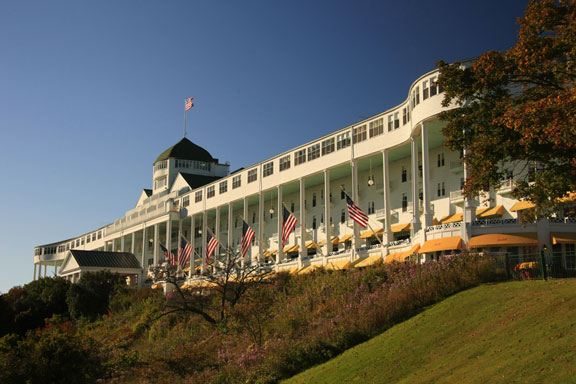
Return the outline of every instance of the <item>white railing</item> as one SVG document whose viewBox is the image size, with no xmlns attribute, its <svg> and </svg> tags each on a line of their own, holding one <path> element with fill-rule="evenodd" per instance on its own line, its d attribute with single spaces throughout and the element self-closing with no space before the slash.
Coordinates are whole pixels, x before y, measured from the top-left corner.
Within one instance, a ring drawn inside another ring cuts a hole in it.
<svg viewBox="0 0 576 384">
<path fill-rule="evenodd" d="M 426 227 L 426 232 L 438 231 L 454 229 L 458 229 L 462 227 L 462 222 L 455 222 L 451 223 L 448 223 L 435 225 Z"/>
<path fill-rule="evenodd" d="M 507 225 L 518 224 L 518 219 L 486 219 L 482 220 L 476 220 L 471 224 L 474 226 L 481 226 L 481 227 L 497 225 Z"/>
</svg>

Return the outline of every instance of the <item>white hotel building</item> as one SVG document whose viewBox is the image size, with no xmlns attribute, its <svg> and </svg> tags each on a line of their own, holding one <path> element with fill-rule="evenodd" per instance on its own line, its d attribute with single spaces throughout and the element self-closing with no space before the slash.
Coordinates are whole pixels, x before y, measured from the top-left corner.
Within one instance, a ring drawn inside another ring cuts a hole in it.
<svg viewBox="0 0 576 384">
<path fill-rule="evenodd" d="M 304 267 L 326 266 L 343 269 L 350 262 L 363 265 L 379 261 L 403 260 L 410 255 L 418 255 L 419 260 L 431 260 L 443 253 L 452 253 L 465 248 L 522 254 L 537 252 L 545 247 L 561 254 L 565 269 L 574 269 L 574 245 L 576 241 L 576 220 L 560 212 L 553 218 L 522 226 L 518 220 L 519 211 L 530 207 L 530 202 L 518 202 L 511 197 L 513 179 L 527 177 L 523 174 L 514 175 L 498 189 L 487 191 L 486 196 L 466 200 L 460 192 L 467 172 L 459 154 L 443 147 L 442 122 L 436 117 L 442 110 L 442 91 L 435 81 L 439 73 L 435 70 L 417 79 L 410 88 L 407 100 L 400 105 L 249 167 L 229 174 L 229 164 L 221 164 L 205 150 L 185 138 L 161 154 L 153 165 L 153 190 L 143 189 L 134 207 L 113 223 L 77 237 L 36 247 L 34 257 L 34 279 L 46 276 L 49 268 L 76 281 L 81 269 L 62 265 L 71 250 L 85 250 L 133 253 L 144 270 L 165 261 L 159 246 L 168 244 L 176 254 L 181 233 L 201 255 L 206 241 L 206 228 L 210 228 L 223 245 L 239 248 L 242 231 L 242 218 L 255 230 L 256 236 L 245 262 L 257 262 L 279 270 L 301 271 Z M 342 187 L 368 216 L 372 230 L 362 228 L 349 218 Z M 282 203 L 295 214 L 298 223 L 286 246 L 279 247 L 282 224 Z M 204 267 L 197 256 L 193 265 Z"/>
</svg>

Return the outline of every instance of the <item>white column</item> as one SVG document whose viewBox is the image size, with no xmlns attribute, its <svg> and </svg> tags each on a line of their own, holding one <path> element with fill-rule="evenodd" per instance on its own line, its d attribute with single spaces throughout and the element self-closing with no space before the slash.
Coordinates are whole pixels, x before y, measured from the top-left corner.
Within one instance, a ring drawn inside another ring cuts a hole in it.
<svg viewBox="0 0 576 384">
<path fill-rule="evenodd" d="M 352 187 L 352 195 L 351 197 L 357 206 L 360 206 L 360 203 L 358 199 L 357 176 L 357 166 L 356 168 L 357 163 L 355 159 L 352 159 L 351 164 L 351 171 L 352 181 L 351 179 Z M 353 224 L 353 236 L 352 241 L 351 262 L 356 258 L 356 250 L 358 246 L 359 238 L 359 230 L 357 222 L 354 220 L 352 220 Z"/>
<path fill-rule="evenodd" d="M 177 244 L 177 252 L 176 257 L 178 258 L 179 253 L 182 234 L 183 233 L 182 230 L 183 219 L 179 218 L 178 221 L 178 232 L 176 244 Z M 177 259 L 178 265 L 180 265 L 180 261 L 178 260 Z"/>
<path fill-rule="evenodd" d="M 386 245 L 382 251 L 384 256 L 388 254 L 388 249 L 387 244 L 393 240 L 393 235 L 391 231 L 391 216 L 390 193 L 389 180 L 390 174 L 389 169 L 388 154 L 388 150 L 382 151 L 382 155 L 383 187 L 383 206 L 385 217 L 384 229 L 383 236 L 383 243 Z"/>
<path fill-rule="evenodd" d="M 422 171 L 423 177 L 422 181 L 423 185 L 423 204 L 424 240 L 426 240 L 426 227 L 433 225 L 433 214 L 430 208 L 430 161 L 428 147 L 428 127 L 426 122 L 423 122 L 422 125 L 421 135 L 422 149 Z"/>
<path fill-rule="evenodd" d="M 325 260 L 328 255 L 332 248 L 330 240 L 331 240 L 331 230 L 330 219 L 331 215 L 330 198 L 330 170 L 326 169 L 324 172 L 324 218 L 325 238 L 325 242 L 323 253 Z M 324 262 L 324 264 L 326 263 L 326 259 Z"/>
<path fill-rule="evenodd" d="M 135 244 L 136 236 L 136 232 L 133 232 L 131 238 L 131 251 L 130 251 L 133 255 L 135 252 Z"/>
<path fill-rule="evenodd" d="M 47 266 L 49 265 L 45 264 L 44 267 L 44 277 L 47 277 Z"/>
<path fill-rule="evenodd" d="M 419 207 L 419 178 L 418 155 L 418 145 L 417 141 L 415 137 L 411 137 L 412 171 L 412 206 L 413 212 L 411 226 L 411 238 L 420 230 Z"/>
<path fill-rule="evenodd" d="M 249 224 L 254 230 L 253 226 L 253 223 L 249 222 L 248 215 L 248 210 L 247 197 L 244 197 L 243 202 L 243 220 L 247 222 L 245 223 L 251 223 Z M 252 253 L 251 244 L 248 248 L 248 252 L 245 254 L 247 255 L 250 262 L 249 264 L 251 265 Z M 242 258 L 242 263 L 246 262 L 245 258 Z M 243 263 L 242 266 L 244 265 Z"/>
<path fill-rule="evenodd" d="M 172 222 L 170 212 L 168 215 L 168 219 L 166 223 L 166 243 L 165 247 L 167 248 L 168 252 L 172 252 L 172 240 L 171 236 L 172 228 Z"/>
<path fill-rule="evenodd" d="M 305 197 L 305 182 L 303 178 L 300 178 L 299 182 L 300 192 L 299 198 L 300 212 L 300 216 L 299 220 L 300 224 L 300 250 L 299 254 L 298 263 L 299 268 L 302 267 L 302 261 L 303 257 L 307 256 L 307 249 L 305 245 L 306 241 L 305 242 L 306 228 L 306 220 Z"/>
<path fill-rule="evenodd" d="M 258 226 L 258 257 L 257 261 L 259 265 L 262 259 L 263 261 L 264 245 L 264 194 L 262 190 L 259 191 L 259 200 L 258 221 L 259 225 Z"/>
<path fill-rule="evenodd" d="M 34 281 L 38 278 L 36 277 L 37 271 L 37 265 L 38 264 L 34 263 L 33 281 Z"/>
<path fill-rule="evenodd" d="M 216 238 L 220 243 L 220 207 L 217 207 L 216 209 L 215 228 L 215 234 Z M 220 253 L 220 245 L 218 244 L 216 248 L 214 253 L 215 255 L 219 255 Z"/>
<path fill-rule="evenodd" d="M 146 271 L 148 265 L 146 255 L 147 250 L 148 246 L 147 231 L 145 224 L 142 230 L 142 247 L 141 260 L 141 264 L 142 268 Z"/>
<path fill-rule="evenodd" d="M 207 215 L 205 209 L 202 213 L 202 236 L 201 257 L 201 273 L 204 274 L 206 270 L 206 250 L 207 228 Z"/>
<path fill-rule="evenodd" d="M 159 224 L 155 224 L 154 227 L 154 235 L 153 254 L 153 264 L 154 266 L 158 266 L 158 260 L 159 240 Z"/>
<path fill-rule="evenodd" d="M 471 232 L 472 224 L 475 219 L 475 208 L 472 204 L 472 199 L 469 197 L 465 197 L 464 202 L 463 217 L 463 221 L 461 229 L 461 234 L 464 244 L 464 248 L 467 247 L 469 241 L 471 236 Z M 463 168 L 464 174 L 463 174 L 465 181 L 468 177 L 468 168 L 466 162 L 463 162 Z M 467 154 L 467 149 L 464 147 L 463 152 L 464 159 Z"/>
<path fill-rule="evenodd" d="M 233 249 L 232 245 L 233 239 L 233 203 L 229 202 L 231 203 L 228 203 L 228 223 L 227 242 L 227 246 L 231 249 Z"/>
<path fill-rule="evenodd" d="M 189 237 L 190 244 L 192 248 L 192 252 L 190 256 L 190 266 L 189 277 L 190 279 L 194 273 L 195 275 L 195 266 L 196 268 L 195 261 L 196 256 L 195 241 L 196 235 L 195 220 L 194 215 L 191 215 L 191 222 L 190 239 Z"/>
<path fill-rule="evenodd" d="M 277 208 L 277 222 L 278 250 L 276 256 L 276 264 L 279 264 L 282 259 L 284 258 L 284 254 L 282 244 L 282 238 L 283 216 L 283 204 L 282 187 L 280 184 L 277 188 L 278 193 Z"/>
<path fill-rule="evenodd" d="M 125 252 L 125 237 L 122 232 L 122 234 L 120 238 L 120 250 L 121 252 Z"/>
</svg>

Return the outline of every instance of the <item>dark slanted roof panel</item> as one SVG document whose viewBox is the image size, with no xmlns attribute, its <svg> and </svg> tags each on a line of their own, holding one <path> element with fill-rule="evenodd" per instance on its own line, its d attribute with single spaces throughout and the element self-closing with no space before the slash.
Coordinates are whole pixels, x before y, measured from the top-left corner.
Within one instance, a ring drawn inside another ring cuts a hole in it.
<svg viewBox="0 0 576 384">
<path fill-rule="evenodd" d="M 143 192 L 149 197 L 151 196 L 153 192 L 152 189 L 143 189 Z"/>
<path fill-rule="evenodd" d="M 208 176 L 191 174 L 187 173 L 182 173 L 183 172 L 180 173 L 190 187 L 193 189 L 200 187 L 213 182 L 221 178 L 222 177 L 216 176 Z"/>
<path fill-rule="evenodd" d="M 156 160 L 154 164 L 160 161 L 165 160 L 169 158 L 173 158 L 185 160 L 192 160 L 205 162 L 209 163 L 218 162 L 218 160 L 212 157 L 208 151 L 201 147 L 195 144 L 186 138 L 182 138 L 178 143 L 164 151 Z"/>
<path fill-rule="evenodd" d="M 79 250 L 70 250 L 72 255 L 81 267 L 92 267 L 115 268 L 141 268 L 140 264 L 133 254 L 126 252 L 89 251 Z"/>
</svg>

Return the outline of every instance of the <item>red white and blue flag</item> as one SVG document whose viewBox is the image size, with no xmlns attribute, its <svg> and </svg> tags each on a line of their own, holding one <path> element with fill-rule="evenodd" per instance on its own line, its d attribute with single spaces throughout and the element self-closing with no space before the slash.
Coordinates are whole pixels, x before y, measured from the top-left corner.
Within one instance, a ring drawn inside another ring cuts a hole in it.
<svg viewBox="0 0 576 384">
<path fill-rule="evenodd" d="M 243 258 L 246 254 L 248 251 L 250 247 L 250 245 L 255 235 L 254 229 L 253 231 L 243 219 L 243 224 L 242 236 L 241 245 L 241 257 Z"/>
<path fill-rule="evenodd" d="M 344 191 L 346 198 L 349 216 L 356 222 L 360 225 L 365 228 L 368 224 L 368 217 L 354 202 Z"/>
<path fill-rule="evenodd" d="M 282 248 L 284 247 L 296 225 L 298 221 L 292 213 L 287 210 L 285 206 L 283 206 L 283 216 L 282 239 Z"/>
<path fill-rule="evenodd" d="M 209 264 L 210 262 L 211 257 L 219 243 L 217 239 L 209 232 L 208 231 L 207 235 L 206 258 L 205 256 L 206 264 Z"/>
<path fill-rule="evenodd" d="M 178 257 L 180 266 L 185 267 L 189 262 L 192 251 L 192 248 L 190 244 L 186 241 L 184 237 L 181 237 L 180 244 L 179 252 L 179 256 Z"/>
<path fill-rule="evenodd" d="M 164 245 L 160 244 L 160 247 L 164 255 L 167 262 L 171 265 L 176 265 L 176 259 L 173 252 L 169 251 L 168 250 Z"/>
<path fill-rule="evenodd" d="M 185 111 L 188 111 L 190 109 L 194 106 L 193 100 L 194 98 L 192 97 L 190 97 L 185 99 Z"/>
</svg>

